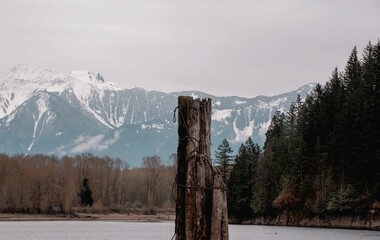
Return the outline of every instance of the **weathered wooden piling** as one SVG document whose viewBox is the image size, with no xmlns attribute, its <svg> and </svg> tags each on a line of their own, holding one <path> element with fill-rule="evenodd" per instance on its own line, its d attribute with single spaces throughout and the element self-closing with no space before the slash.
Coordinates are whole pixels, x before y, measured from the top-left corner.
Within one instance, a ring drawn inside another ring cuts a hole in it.
<svg viewBox="0 0 380 240">
<path fill-rule="evenodd" d="M 228 226 L 226 196 L 225 185 L 222 181 L 218 172 L 213 169 L 210 155 L 211 107 L 211 99 L 200 100 L 182 96 L 178 98 L 178 143 L 177 156 L 178 162 L 176 182 L 177 186 L 175 234 L 177 240 L 198 240 L 202 239 L 209 240 L 228 240 Z"/>
</svg>

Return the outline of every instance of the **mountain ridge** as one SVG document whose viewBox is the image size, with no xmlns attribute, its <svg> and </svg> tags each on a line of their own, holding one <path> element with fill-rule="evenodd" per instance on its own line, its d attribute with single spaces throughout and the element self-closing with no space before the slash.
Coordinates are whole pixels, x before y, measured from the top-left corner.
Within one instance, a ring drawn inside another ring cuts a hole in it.
<svg viewBox="0 0 380 240">
<path fill-rule="evenodd" d="M 165 159 L 172 153 L 176 152 L 177 139 L 176 126 L 172 121 L 173 117 L 173 111 L 177 104 L 178 95 L 186 95 L 202 98 L 212 98 L 212 135 L 213 151 L 223 138 L 227 138 L 231 143 L 235 151 L 241 143 L 251 136 L 255 141 L 262 145 L 265 139 L 265 133 L 275 110 L 286 111 L 299 93 L 303 98 L 316 84 L 307 84 L 293 91 L 272 96 L 259 96 L 251 98 L 233 96 L 219 97 L 199 91 L 187 91 L 166 93 L 154 90 L 148 91 L 142 88 L 125 89 L 104 80 L 101 74 L 97 72 L 79 71 L 72 71 L 67 74 L 20 65 L 13 68 L 0 85 L 0 152 L 11 154 L 21 153 L 26 154 L 40 153 L 61 155 L 71 155 L 89 152 L 98 155 L 107 155 L 127 160 L 131 166 L 138 166 L 143 156 L 150 155 L 158 155 Z"/>
</svg>

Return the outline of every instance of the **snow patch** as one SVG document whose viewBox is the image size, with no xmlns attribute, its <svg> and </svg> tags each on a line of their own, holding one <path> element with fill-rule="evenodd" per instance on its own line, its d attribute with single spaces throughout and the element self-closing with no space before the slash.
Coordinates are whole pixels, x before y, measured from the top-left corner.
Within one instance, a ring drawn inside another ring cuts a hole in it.
<svg viewBox="0 0 380 240">
<path fill-rule="evenodd" d="M 152 124 L 152 128 L 159 129 L 164 129 L 164 124 Z"/>
<path fill-rule="evenodd" d="M 283 97 L 285 98 L 277 98 L 279 99 L 272 100 L 269 102 L 269 106 L 273 108 L 273 107 L 277 107 L 281 105 L 282 104 L 283 104 L 288 100 L 287 97 Z"/>
<path fill-rule="evenodd" d="M 48 111 L 47 101 L 48 97 L 48 95 L 41 95 L 39 99 L 38 99 L 36 103 L 37 105 L 37 116 L 33 114 L 34 124 L 33 134 L 32 137 L 33 139 L 27 150 L 28 151 L 30 151 L 37 141 L 42 132 L 46 125 L 48 125 L 53 121 L 56 116 L 55 114 Z"/>
<path fill-rule="evenodd" d="M 86 104 L 81 105 L 83 106 L 86 111 L 90 113 L 100 122 L 105 126 L 111 129 L 114 129 L 114 126 L 111 125 L 104 119 L 98 114 L 97 114 L 95 110 L 94 110 L 89 106 Z"/>
<path fill-rule="evenodd" d="M 258 102 L 256 105 L 258 108 L 263 109 L 274 109 L 278 110 L 282 112 L 285 112 L 284 105 L 288 100 L 287 96 L 282 98 L 275 99 L 271 99 L 267 102 L 264 102 L 260 100 Z"/>
<path fill-rule="evenodd" d="M 192 93 L 191 96 L 193 99 L 198 99 L 200 97 L 194 93 Z"/>
<path fill-rule="evenodd" d="M 9 125 L 14 119 L 16 117 L 17 111 L 13 111 L 9 116 L 8 114 L 8 118 L 6 120 L 6 125 L 9 126 Z"/>
<path fill-rule="evenodd" d="M 263 108 L 269 108 L 269 104 L 266 102 L 259 100 L 258 101 L 256 105 L 257 107 L 262 109 Z"/>
<path fill-rule="evenodd" d="M 164 129 L 164 124 L 156 124 L 148 125 L 142 124 L 141 127 L 141 129 L 152 129 L 152 128 L 160 130 Z"/>
<path fill-rule="evenodd" d="M 245 101 L 235 100 L 235 104 L 238 105 L 246 103 L 248 101 Z"/>
<path fill-rule="evenodd" d="M 231 109 L 224 109 L 222 110 L 214 110 L 212 113 L 212 120 L 217 121 L 222 121 L 226 119 L 226 118 L 230 118 L 231 116 L 231 114 L 233 110 Z"/>
<path fill-rule="evenodd" d="M 260 123 L 259 134 L 264 140 L 266 136 L 265 135 L 271 123 L 271 120 L 268 121 L 261 124 Z"/>
<path fill-rule="evenodd" d="M 47 107 L 46 100 L 47 96 L 42 97 L 44 98 L 39 98 L 37 101 L 37 110 L 38 110 L 37 114 L 38 114 L 37 118 L 34 116 L 33 116 L 35 121 L 34 124 L 33 139 L 37 138 L 36 137 L 37 129 L 41 119 L 43 115 L 47 110 L 48 109 Z"/>
<path fill-rule="evenodd" d="M 28 151 L 30 151 L 32 148 L 35 142 L 34 139 L 31 144 L 29 146 L 27 150 Z"/>
<path fill-rule="evenodd" d="M 236 117 L 233 123 L 233 129 L 235 133 L 236 136 L 234 140 L 232 141 L 235 143 L 240 143 L 245 142 L 250 136 L 251 138 L 254 128 L 254 120 L 250 121 L 249 120 L 249 125 L 245 127 L 241 130 L 237 128 L 236 123 L 237 119 Z"/>
</svg>

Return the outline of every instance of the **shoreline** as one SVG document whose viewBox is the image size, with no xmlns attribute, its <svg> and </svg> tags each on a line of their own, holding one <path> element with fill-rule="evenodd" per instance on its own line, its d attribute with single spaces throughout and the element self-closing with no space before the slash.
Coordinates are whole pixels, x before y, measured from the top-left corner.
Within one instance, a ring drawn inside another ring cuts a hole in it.
<svg viewBox="0 0 380 240">
<path fill-rule="evenodd" d="M 0 213 L 0 222 L 5 221 L 67 221 L 133 221 L 150 222 L 171 221 L 175 221 L 175 215 L 167 214 L 148 215 L 128 214 L 120 214 L 116 213 L 106 214 L 90 214 L 86 213 L 66 214 L 14 214 Z"/>
<path fill-rule="evenodd" d="M 230 222 L 229 224 L 240 225 L 257 225 L 270 226 L 293 227 L 322 228 L 329 229 L 369 230 L 380 231 L 380 218 L 368 219 L 353 217 L 342 217 L 332 218 L 327 221 L 322 219 L 315 218 L 309 219 L 303 219 L 300 221 L 294 221 L 294 219 L 290 219 L 284 214 L 274 218 L 266 218 L 260 217 L 253 220 L 239 223 Z M 158 214 L 154 215 L 134 214 L 122 214 L 118 213 L 102 214 L 77 213 L 75 214 L 18 214 L 0 213 L 0 223 L 6 221 L 10 222 L 27 221 L 109 221 L 132 222 L 161 222 L 168 221 L 175 222 L 175 215 L 171 214 Z"/>
<path fill-rule="evenodd" d="M 247 221 L 246 224 L 262 225 L 279 226 L 301 227 L 320 228 L 342 229 L 361 230 L 380 230 L 380 216 L 348 216 L 324 217 L 318 216 L 307 218 L 296 217 L 283 213 L 274 218 L 272 217 L 264 218 L 266 217 L 257 217 L 251 221 Z"/>
</svg>

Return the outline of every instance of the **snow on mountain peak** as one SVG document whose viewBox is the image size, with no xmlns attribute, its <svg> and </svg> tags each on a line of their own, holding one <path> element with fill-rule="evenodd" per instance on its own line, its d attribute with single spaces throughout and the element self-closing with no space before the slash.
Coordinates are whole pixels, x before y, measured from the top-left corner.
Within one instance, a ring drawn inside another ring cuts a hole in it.
<svg viewBox="0 0 380 240">
<path fill-rule="evenodd" d="M 88 99 L 92 90 L 103 92 L 106 90 L 119 91 L 124 90 L 111 82 L 106 82 L 100 73 L 96 72 L 82 71 L 72 71 L 67 74 L 63 74 L 56 71 L 29 66 L 24 64 L 20 64 L 13 67 L 4 80 L 0 82 L 0 119 L 8 115 L 34 94 L 41 91 L 61 93 L 67 89 L 73 89 L 79 99 Z"/>
<path fill-rule="evenodd" d="M 100 90 L 122 90 L 122 88 L 111 82 L 106 82 L 103 77 L 99 72 L 93 72 L 77 70 L 75 71 L 71 71 L 68 75 L 68 76 L 72 81 L 76 83 L 81 82 L 85 82 L 90 84 Z"/>
<path fill-rule="evenodd" d="M 17 83 L 24 83 L 29 84 L 31 83 L 35 86 L 27 86 L 27 88 L 34 88 L 41 89 L 41 87 L 47 87 L 46 84 L 51 85 L 66 85 L 75 83 L 80 82 L 87 82 L 92 84 L 97 88 L 105 90 L 105 89 L 114 90 L 123 90 L 115 84 L 105 81 L 102 75 L 98 72 L 92 72 L 80 70 L 78 71 L 72 71 L 67 74 L 65 74 L 55 71 L 47 69 L 41 69 L 36 67 L 30 66 L 24 64 L 20 64 L 13 67 L 5 79 L 0 87 L 0 91 L 5 88 L 10 89 L 8 88 L 19 87 Z M 48 91 L 50 89 L 45 89 Z"/>
<path fill-rule="evenodd" d="M 77 71 L 73 71 L 69 72 L 69 76 L 75 78 L 76 80 L 87 81 L 91 81 L 98 80 L 97 75 L 102 76 L 98 73 L 85 71 L 81 71 L 75 70 Z M 103 81 L 100 82 L 104 82 L 104 79 Z"/>
</svg>

